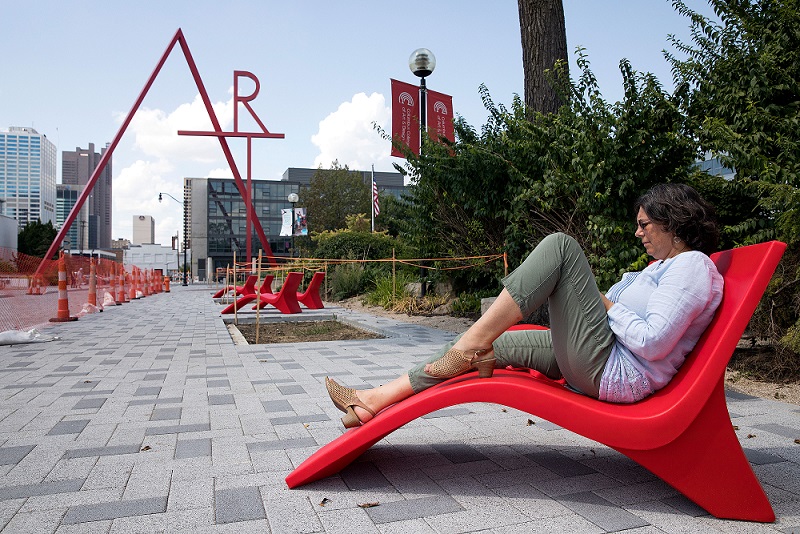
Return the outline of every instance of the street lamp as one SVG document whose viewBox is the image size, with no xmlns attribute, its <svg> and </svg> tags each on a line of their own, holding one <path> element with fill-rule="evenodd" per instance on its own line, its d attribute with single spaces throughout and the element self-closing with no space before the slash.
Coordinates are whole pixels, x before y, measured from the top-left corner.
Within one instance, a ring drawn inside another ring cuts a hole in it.
<svg viewBox="0 0 800 534">
<path fill-rule="evenodd" d="M 180 247 L 179 232 L 180 231 L 176 230 L 175 242 L 176 256 L 176 271 L 177 269 L 180 273 L 180 253 L 179 251 Z"/>
<path fill-rule="evenodd" d="M 183 253 L 184 257 L 183 278 L 182 286 L 188 286 L 187 275 L 188 277 L 187 268 L 187 240 L 186 231 L 187 227 L 186 222 L 187 210 L 186 201 L 180 202 L 174 197 L 168 193 L 163 193 L 178 203 L 183 205 L 184 219 L 184 240 Z M 160 203 L 162 200 L 162 194 L 160 191 L 158 199 Z"/>
<path fill-rule="evenodd" d="M 295 205 L 299 200 L 299 196 L 295 193 L 290 193 L 286 199 L 291 203 L 292 207 L 292 218 L 291 241 L 291 257 L 294 258 L 295 246 L 295 242 L 294 238 L 295 230 Z"/>
<path fill-rule="evenodd" d="M 435 57 L 431 51 L 425 48 L 419 48 L 413 52 L 409 58 L 409 67 L 413 74 L 420 77 L 420 114 L 421 132 L 426 131 L 426 114 L 427 110 L 426 99 L 426 95 L 427 91 L 426 86 L 425 77 L 430 75 L 434 70 L 436 65 L 436 61 Z"/>
<path fill-rule="evenodd" d="M 427 130 L 426 125 L 427 102 L 426 104 L 427 91 L 425 77 L 430 75 L 434 70 L 436 65 L 436 61 L 435 57 L 431 51 L 425 48 L 419 48 L 412 53 L 409 59 L 409 67 L 413 74 L 420 77 L 420 128 L 421 136 Z M 421 297 L 426 296 L 426 268 L 420 265 L 420 273 L 422 278 L 421 289 Z M 422 139 L 420 139 L 420 149 L 422 146 Z"/>
</svg>

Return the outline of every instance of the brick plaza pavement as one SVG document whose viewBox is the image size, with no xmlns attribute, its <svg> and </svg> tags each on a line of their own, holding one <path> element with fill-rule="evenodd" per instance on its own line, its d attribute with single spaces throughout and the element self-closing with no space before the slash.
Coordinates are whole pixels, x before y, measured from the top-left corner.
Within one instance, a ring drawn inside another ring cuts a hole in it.
<svg viewBox="0 0 800 534">
<path fill-rule="evenodd" d="M 465 404 L 430 414 L 389 435 L 338 475 L 290 491 L 283 478 L 314 451 L 342 433 L 340 414 L 327 398 L 322 378 L 327 374 L 350 386 L 376 385 L 397 375 L 452 337 L 450 333 L 333 308 L 322 311 L 363 323 L 389 337 L 375 340 L 251 346 L 234 343 L 206 286 L 172 286 L 172 293 L 155 295 L 43 330 L 61 337 L 59 341 L 0 347 L 0 528 L 4 533 L 255 532 L 521 532 L 800 532 L 800 444 L 800 406 L 730 393 L 727 402 L 743 446 L 776 511 L 777 523 L 766 525 L 714 519 L 621 454 L 525 413 L 491 404 Z"/>
</svg>

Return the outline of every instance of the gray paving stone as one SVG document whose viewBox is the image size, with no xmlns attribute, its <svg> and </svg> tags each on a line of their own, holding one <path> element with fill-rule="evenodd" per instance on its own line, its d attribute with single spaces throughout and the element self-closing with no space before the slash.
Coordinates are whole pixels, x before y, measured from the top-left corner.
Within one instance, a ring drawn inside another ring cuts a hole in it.
<svg viewBox="0 0 800 534">
<path fill-rule="evenodd" d="M 149 386 L 147 387 L 139 387 L 134 394 L 136 396 L 155 396 L 159 395 L 161 391 L 161 387 L 153 386 Z"/>
<path fill-rule="evenodd" d="M 438 410 L 430 413 L 423 416 L 424 419 L 433 419 L 451 417 L 462 416 L 471 414 L 473 412 L 466 408 L 462 407 L 453 407 L 455 408 L 450 408 Z"/>
<path fill-rule="evenodd" d="M 175 459 L 181 459 L 208 456 L 210 457 L 212 453 L 212 444 L 210 438 L 201 438 L 199 439 L 178 440 L 176 446 L 174 455 Z"/>
<path fill-rule="evenodd" d="M 247 448 L 250 453 L 277 450 L 283 450 L 288 449 L 313 447 L 317 446 L 317 442 L 312 438 L 298 438 L 300 439 L 288 440 L 279 440 L 268 442 L 263 442 L 247 443 Z"/>
<path fill-rule="evenodd" d="M 98 447 L 79 449 L 67 450 L 64 454 L 63 458 L 67 459 L 100 456 L 113 456 L 139 453 L 141 449 L 141 445 L 137 444 L 126 445 Z"/>
<path fill-rule="evenodd" d="M 448 444 L 432 444 L 432 447 L 451 462 L 456 464 L 480 461 L 489 459 L 487 457 L 472 447 L 462 444 Z"/>
<path fill-rule="evenodd" d="M 800 439 L 800 429 L 795 428 L 777 424 L 767 424 L 755 425 L 753 428 L 760 430 L 764 430 L 787 438 L 794 439 Z"/>
<path fill-rule="evenodd" d="M 169 398 L 147 399 L 138 399 L 132 400 L 127 403 L 130 406 L 142 405 L 155 404 L 155 405 L 181 403 L 183 399 L 180 397 L 176 397 L 174 398 Z"/>
<path fill-rule="evenodd" d="M 744 449 L 745 455 L 750 463 L 756 465 L 761 465 L 784 462 L 785 459 L 776 455 L 753 449 Z"/>
<path fill-rule="evenodd" d="M 184 425 L 176 425 L 153 427 L 146 428 L 145 435 L 150 436 L 169 434 L 175 434 L 207 431 L 211 429 L 209 424 L 188 424 Z"/>
<path fill-rule="evenodd" d="M 348 466 L 340 472 L 340 476 L 351 490 L 373 490 L 377 489 L 392 488 L 391 484 L 374 464 L 367 462 L 359 462 Z"/>
<path fill-rule="evenodd" d="M 270 401 L 262 401 L 262 405 L 267 412 L 274 412 L 293 411 L 291 404 L 286 400 L 274 400 Z"/>
<path fill-rule="evenodd" d="M 71 479 L 49 482 L 42 482 L 35 484 L 30 484 L 15 486 L 8 486 L 0 488 L 0 500 L 5 500 L 26 498 L 34 496 L 49 495 L 59 493 L 69 493 L 79 491 L 84 483 L 86 479 Z"/>
<path fill-rule="evenodd" d="M 581 493 L 566 495 L 559 498 L 559 502 L 593 523 L 610 532 L 618 531 L 648 526 L 649 524 L 641 518 L 608 502 L 592 492 L 585 492 Z"/>
<path fill-rule="evenodd" d="M 97 397 L 95 398 L 86 398 L 82 399 L 72 407 L 76 410 L 81 409 L 97 409 L 101 408 L 108 398 L 101 397 Z"/>
<path fill-rule="evenodd" d="M 329 421 L 330 419 L 329 415 L 322 413 L 324 414 L 315 414 L 291 416 L 277 417 L 270 418 L 270 423 L 273 425 L 282 425 L 298 423 L 309 423 L 314 422 Z"/>
<path fill-rule="evenodd" d="M 182 408 L 178 407 L 171 407 L 167 408 L 160 408 L 154 409 L 150 417 L 150 421 L 175 420 L 180 420 L 182 411 Z"/>
<path fill-rule="evenodd" d="M 576 461 L 555 451 L 540 451 L 535 453 L 527 454 L 525 456 L 543 467 L 564 477 L 570 477 L 597 473 L 596 470 L 582 463 Z"/>
<path fill-rule="evenodd" d="M 366 508 L 365 511 L 372 521 L 378 524 L 433 516 L 465 510 L 456 500 L 449 496 L 432 496 L 408 500 L 390 502 L 373 507 Z"/>
<path fill-rule="evenodd" d="M 258 519 L 263 519 L 267 518 L 260 492 L 257 487 L 242 487 L 216 491 L 215 498 L 216 524 L 223 524 L 247 521 Z"/>
<path fill-rule="evenodd" d="M 15 384 L 7 385 L 2 389 L 18 389 L 49 388 L 55 385 L 55 383 L 27 383 L 23 384 Z"/>
<path fill-rule="evenodd" d="M 61 522 L 66 525 L 84 523 L 135 516 L 142 516 L 166 512 L 167 504 L 167 496 L 143 499 L 127 500 L 70 507 Z"/>
<path fill-rule="evenodd" d="M 277 387 L 281 394 L 286 395 L 304 394 L 306 391 L 301 385 L 294 384 L 290 385 L 278 385 Z"/>
<path fill-rule="evenodd" d="M 230 394 L 221 394 L 219 395 L 208 395 L 208 401 L 209 405 L 235 405 L 234 395 Z"/>
<path fill-rule="evenodd" d="M 25 445 L 21 446 L 0 447 L 0 465 L 17 465 L 29 452 L 35 448 L 35 445 Z"/>
<path fill-rule="evenodd" d="M 54 435 L 77 434 L 81 433 L 86 427 L 89 424 L 90 420 L 67 420 L 58 422 L 46 435 Z"/>
</svg>

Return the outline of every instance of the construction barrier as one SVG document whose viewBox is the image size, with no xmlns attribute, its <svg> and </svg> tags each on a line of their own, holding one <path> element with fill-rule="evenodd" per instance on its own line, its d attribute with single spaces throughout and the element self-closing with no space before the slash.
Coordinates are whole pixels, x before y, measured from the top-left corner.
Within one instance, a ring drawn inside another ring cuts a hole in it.
<svg viewBox="0 0 800 534">
<path fill-rule="evenodd" d="M 20 253 L 15 250 L 0 247 L 0 332 L 15 330 L 27 331 L 33 328 L 47 328 L 51 318 L 68 317 L 82 317 L 89 306 L 107 309 L 117 304 L 120 263 L 111 259 L 64 254 L 64 274 L 59 274 L 59 264 L 62 258 L 42 262 L 41 258 Z M 58 288 L 62 277 L 65 288 Z"/>
<path fill-rule="evenodd" d="M 77 320 L 77 317 L 70 315 L 67 286 L 67 274 L 66 263 L 62 252 L 58 265 L 58 292 L 57 315 L 55 318 L 51 318 L 49 322 L 65 322 Z"/>
</svg>

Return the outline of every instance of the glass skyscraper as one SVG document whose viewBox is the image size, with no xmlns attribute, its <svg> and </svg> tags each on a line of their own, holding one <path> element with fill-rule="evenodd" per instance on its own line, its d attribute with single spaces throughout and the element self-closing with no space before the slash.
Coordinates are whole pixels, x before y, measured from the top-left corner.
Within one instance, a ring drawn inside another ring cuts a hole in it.
<svg viewBox="0 0 800 534">
<path fill-rule="evenodd" d="M 63 225 L 70 213 L 76 203 L 82 189 L 81 186 L 57 184 L 57 199 L 56 228 L 60 229 Z M 78 230 L 79 225 L 73 224 L 65 236 L 63 247 L 70 250 L 84 248 L 79 237 Z M 69 241 L 68 245 L 65 241 Z"/>
<path fill-rule="evenodd" d="M 46 136 L 29 127 L 11 127 L 5 131 L 0 131 L 0 199 L 5 201 L 3 205 L 4 215 L 16 219 L 20 228 L 37 219 L 44 223 L 56 223 L 56 147 Z"/>
</svg>

